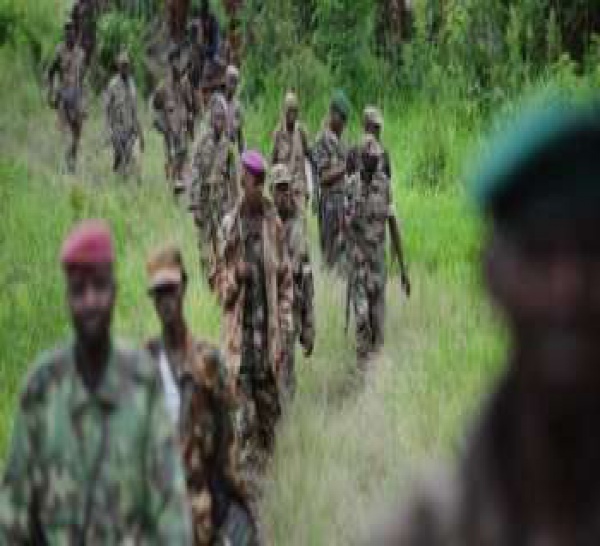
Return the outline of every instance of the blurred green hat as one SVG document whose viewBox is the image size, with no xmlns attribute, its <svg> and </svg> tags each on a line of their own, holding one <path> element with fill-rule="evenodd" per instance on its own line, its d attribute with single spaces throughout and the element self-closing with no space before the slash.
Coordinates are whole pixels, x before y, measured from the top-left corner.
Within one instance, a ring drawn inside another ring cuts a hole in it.
<svg viewBox="0 0 600 546">
<path fill-rule="evenodd" d="M 527 111 L 513 127 L 491 142 L 488 159 L 483 163 L 470 185 L 472 197 L 482 212 L 499 224 L 517 224 L 533 220 L 549 220 L 585 214 L 600 214 L 600 110 L 597 105 L 575 106 L 562 103 Z"/>
<path fill-rule="evenodd" d="M 331 103 L 331 107 L 341 114 L 346 120 L 350 117 L 351 105 L 349 100 L 346 94 L 343 90 L 339 89 L 333 93 Z"/>
</svg>

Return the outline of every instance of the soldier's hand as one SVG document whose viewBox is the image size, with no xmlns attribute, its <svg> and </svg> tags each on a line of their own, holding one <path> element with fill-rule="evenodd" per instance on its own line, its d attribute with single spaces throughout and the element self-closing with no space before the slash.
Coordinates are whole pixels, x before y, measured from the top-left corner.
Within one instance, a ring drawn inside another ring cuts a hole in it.
<svg viewBox="0 0 600 546">
<path fill-rule="evenodd" d="M 236 275 L 239 282 L 245 282 L 249 280 L 251 276 L 251 265 L 241 259 L 237 264 L 236 269 Z"/>
<path fill-rule="evenodd" d="M 309 358 L 312 356 L 314 349 L 314 342 L 310 342 L 310 343 L 305 344 L 303 353 L 305 358 Z"/>
<path fill-rule="evenodd" d="M 411 286 L 409 278 L 407 273 L 405 269 L 403 269 L 401 273 L 401 281 L 402 287 L 407 297 L 410 297 L 411 291 Z"/>
<path fill-rule="evenodd" d="M 143 137 L 143 136 L 140 135 L 139 138 L 139 142 L 140 152 L 142 152 L 143 153 L 145 149 L 145 141 Z"/>
</svg>

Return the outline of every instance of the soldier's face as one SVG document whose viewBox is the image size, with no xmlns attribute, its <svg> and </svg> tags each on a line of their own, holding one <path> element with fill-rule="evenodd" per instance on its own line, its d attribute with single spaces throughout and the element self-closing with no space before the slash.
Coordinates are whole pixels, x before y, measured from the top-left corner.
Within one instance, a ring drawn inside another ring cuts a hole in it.
<svg viewBox="0 0 600 546">
<path fill-rule="evenodd" d="M 332 108 L 330 113 L 330 117 L 331 129 L 337 133 L 342 133 L 345 127 L 346 122 L 344 116 L 334 108 Z"/>
<path fill-rule="evenodd" d="M 167 327 L 181 320 L 183 313 L 184 285 L 174 284 L 164 286 L 156 289 L 151 292 L 157 314 L 162 325 Z"/>
<path fill-rule="evenodd" d="M 124 78 L 124 79 L 128 77 L 130 71 L 129 66 L 127 63 L 120 63 L 119 66 L 119 72 L 122 78 Z"/>
<path fill-rule="evenodd" d="M 264 177 L 255 175 L 247 169 L 244 169 L 243 183 L 245 199 L 248 204 L 253 205 L 257 205 L 262 201 L 264 181 Z"/>
<path fill-rule="evenodd" d="M 112 266 L 108 264 L 100 265 L 78 266 L 71 266 L 67 268 L 66 273 L 67 299 L 72 321 L 78 340 L 86 346 L 96 346 L 108 340 L 116 292 L 116 288 Z"/>
<path fill-rule="evenodd" d="M 486 276 L 493 295 L 506 316 L 516 345 L 518 373 L 528 388 L 536 389 L 560 399 L 575 398 L 586 393 L 600 396 L 600 251 L 600 220 L 576 221 L 570 220 L 536 227 L 516 237 L 494 235 L 486 254 Z"/>
<path fill-rule="evenodd" d="M 289 184 L 277 184 L 274 189 L 274 196 L 273 194 L 274 203 L 277 209 L 279 214 L 284 218 L 288 217 L 293 211 L 292 206 L 293 202 L 291 188 Z"/>
<path fill-rule="evenodd" d="M 381 127 L 375 124 L 367 122 L 364 127 L 365 133 L 373 135 L 379 142 L 381 135 Z"/>
<path fill-rule="evenodd" d="M 296 122 L 298 117 L 298 109 L 296 108 L 288 108 L 286 114 L 286 121 L 288 125 L 288 126 L 292 127 Z"/>
<path fill-rule="evenodd" d="M 226 90 L 227 94 L 231 96 L 232 95 L 237 91 L 238 83 L 238 79 L 234 77 L 230 76 L 226 78 Z"/>
<path fill-rule="evenodd" d="M 67 45 L 70 47 L 74 46 L 75 40 L 75 34 L 73 29 L 68 29 L 66 32 L 66 37 L 65 35 Z"/>
</svg>

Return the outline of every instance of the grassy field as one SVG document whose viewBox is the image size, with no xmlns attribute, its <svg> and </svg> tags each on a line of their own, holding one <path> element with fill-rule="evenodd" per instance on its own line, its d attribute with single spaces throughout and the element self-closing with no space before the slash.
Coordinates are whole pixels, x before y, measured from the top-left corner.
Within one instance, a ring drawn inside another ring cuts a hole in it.
<svg viewBox="0 0 600 546">
<path fill-rule="evenodd" d="M 316 300 L 318 331 L 315 355 L 309 362 L 298 358 L 299 393 L 292 411 L 281 427 L 276 457 L 268 481 L 264 504 L 266 526 L 274 544 L 296 545 L 347 544 L 362 533 L 375 512 L 406 490 L 413 469 L 431 460 L 450 456 L 461 443 L 463 426 L 497 370 L 503 339 L 479 287 L 478 250 L 481 229 L 460 188 L 465 165 L 479 138 L 479 132 L 449 112 L 431 110 L 430 104 L 397 105 L 389 108 L 385 139 L 394 159 L 396 205 L 404 230 L 414 293 L 409 301 L 403 298 L 396 278 L 389 281 L 386 349 L 373 378 L 363 390 L 352 389 L 351 374 L 354 363 L 353 335 L 344 336 L 344 285 L 321 272 L 316 250 L 317 289 Z M 200 280 L 194 227 L 188 215 L 174 203 L 163 179 L 163 158 L 160 137 L 148 131 L 141 186 L 112 177 L 109 151 L 103 144 L 103 127 L 97 102 L 92 100 L 77 177 L 62 174 L 63 139 L 28 66 L 18 63 L 6 52 L 0 53 L 0 151 L 0 284 L 0 464 L 6 452 L 19 387 L 37 353 L 68 335 L 62 280 L 57 260 L 59 244 L 71 224 L 82 217 L 99 216 L 109 219 L 117 239 L 119 290 L 115 333 L 140 342 L 159 327 L 145 291 L 145 257 L 152 246 L 169 239 L 183 246 L 192 280 L 187 309 L 193 331 L 216 341 L 219 337 L 219 312 L 214 300 Z M 248 142 L 267 152 L 271 130 L 277 118 L 277 108 L 267 100 L 248 110 Z M 312 131 L 318 128 L 317 108 L 308 116 Z M 441 185 L 419 184 L 422 177 L 432 182 L 439 174 Z M 422 151 L 434 149 L 439 140 L 439 152 L 431 156 Z M 433 145 L 419 146 L 427 138 Z"/>
</svg>

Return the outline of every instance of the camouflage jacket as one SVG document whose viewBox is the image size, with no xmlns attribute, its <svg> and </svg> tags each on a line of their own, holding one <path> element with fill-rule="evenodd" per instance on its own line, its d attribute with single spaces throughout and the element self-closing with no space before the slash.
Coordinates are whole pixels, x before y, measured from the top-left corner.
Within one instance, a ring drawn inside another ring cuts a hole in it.
<svg viewBox="0 0 600 546">
<path fill-rule="evenodd" d="M 240 102 L 238 98 L 234 97 L 231 101 L 227 101 L 228 106 L 227 117 L 227 133 L 229 136 L 231 141 L 236 144 L 240 152 L 244 150 L 245 144 L 243 134 L 243 110 Z"/>
<path fill-rule="evenodd" d="M 189 125 L 193 117 L 195 109 L 195 96 L 191 85 L 188 79 L 184 76 L 177 82 L 170 75 L 160 84 L 154 93 L 151 101 L 154 117 L 154 124 L 162 133 L 175 135 L 181 139 L 187 139 Z"/>
<path fill-rule="evenodd" d="M 321 181 L 323 178 L 323 174 L 330 169 L 346 164 L 347 158 L 347 148 L 341 139 L 330 129 L 327 126 L 320 134 L 317 139 L 313 152 L 313 158 Z M 321 182 L 321 187 L 324 192 L 343 192 L 343 184 L 338 182 L 333 186 L 323 185 Z"/>
<path fill-rule="evenodd" d="M 85 53 L 79 45 L 75 45 L 71 51 L 64 42 L 57 46 L 54 59 L 51 65 L 51 70 L 56 70 L 60 77 L 59 90 L 75 89 L 82 90 L 85 72 Z"/>
<path fill-rule="evenodd" d="M 218 212 L 219 219 L 228 210 L 232 208 L 239 199 L 241 193 L 240 189 L 238 161 L 237 152 L 232 144 L 225 136 L 217 141 L 212 130 L 206 130 L 195 145 L 192 161 L 191 186 L 191 200 L 194 210 L 198 213 Z"/>
<path fill-rule="evenodd" d="M 242 226 L 243 200 L 224 218 L 220 237 L 218 261 L 215 286 L 223 311 L 223 329 L 225 354 L 230 384 L 234 385 L 240 371 L 244 314 L 246 292 L 244 284 L 240 282 L 237 276 L 237 264 L 244 259 L 244 237 Z M 293 332 L 293 280 L 291 267 L 285 246 L 283 228 L 273 204 L 265 198 L 263 204 L 264 209 L 262 235 L 268 323 L 267 328 L 269 362 L 275 372 L 276 359 L 285 351 L 287 336 Z"/>
<path fill-rule="evenodd" d="M 135 84 L 131 77 L 126 81 L 119 75 L 115 75 L 110 82 L 106 90 L 104 98 L 105 112 L 107 124 L 111 137 L 120 137 L 132 135 L 139 135 L 141 131 L 138 118 L 137 107 L 137 94 Z"/>
<path fill-rule="evenodd" d="M 294 315 L 294 331 L 299 337 L 301 343 L 304 347 L 313 346 L 315 334 L 314 311 L 314 281 L 307 237 L 305 231 L 305 220 L 297 215 L 283 222 L 285 241 L 291 263 L 294 285 L 293 307 Z"/>
<path fill-rule="evenodd" d="M 226 518 L 229 507 L 234 502 L 246 507 L 246 496 L 236 469 L 236 456 L 232 421 L 230 412 L 231 404 L 225 386 L 225 366 L 219 351 L 210 344 L 195 340 L 188 332 L 186 346 L 173 372 L 181 397 L 179 424 L 179 436 L 183 459 L 196 546 L 214 544 L 220 528 Z M 156 362 L 165 354 L 163 341 L 158 337 L 148 341 L 147 348 Z"/>
<path fill-rule="evenodd" d="M 519 416 L 514 410 L 515 388 L 510 379 L 506 378 L 485 409 L 456 472 L 441 474 L 421 486 L 394 522 L 384 528 L 382 532 L 368 540 L 368 544 L 403 546 L 490 546 L 549 544 L 567 544 L 575 546 L 589 546 L 600 544 L 600 500 L 597 494 L 588 504 L 587 515 L 582 514 L 568 542 L 552 540 L 552 536 L 534 536 L 535 529 L 525 519 L 520 498 L 515 495 L 514 483 L 523 479 L 517 465 L 512 464 L 519 445 L 514 433 Z"/>
<path fill-rule="evenodd" d="M 389 218 L 394 215 L 390 181 L 383 171 L 379 169 L 368 182 L 359 171 L 347 179 L 346 196 L 347 239 L 349 250 L 350 262 L 356 275 L 362 269 L 367 276 L 367 284 L 379 285 L 385 281 L 385 252 L 386 232 Z"/>
<path fill-rule="evenodd" d="M 0 496 L 0 543 L 21 544 L 190 544 L 191 528 L 186 505 L 184 476 L 174 434 L 166 412 L 160 379 L 146 354 L 114 346 L 107 367 L 96 392 L 92 393 L 85 387 L 76 368 L 73 343 L 68 345 L 42 357 L 22 393 L 15 423 L 12 448 L 9 454 Z"/>
<path fill-rule="evenodd" d="M 305 192 L 307 184 L 305 162 L 309 152 L 308 136 L 304 127 L 298 123 L 291 134 L 282 123 L 274 134 L 274 144 L 272 158 L 272 164 L 285 163 L 288 167 L 289 171 L 293 177 L 295 186 L 299 186 Z"/>
</svg>

